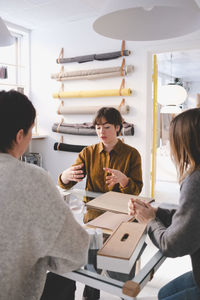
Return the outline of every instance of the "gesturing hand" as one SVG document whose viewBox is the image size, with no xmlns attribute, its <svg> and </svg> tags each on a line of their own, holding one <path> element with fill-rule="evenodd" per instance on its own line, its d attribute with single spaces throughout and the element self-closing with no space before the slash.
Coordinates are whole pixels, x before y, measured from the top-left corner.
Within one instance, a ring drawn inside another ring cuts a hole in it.
<svg viewBox="0 0 200 300">
<path fill-rule="evenodd" d="M 84 173 L 82 169 L 84 165 L 83 163 L 75 166 L 72 166 L 67 169 L 62 173 L 61 178 L 62 182 L 65 184 L 69 183 L 69 181 L 74 181 L 78 182 L 82 181 L 84 177 Z"/>
<path fill-rule="evenodd" d="M 104 170 L 109 174 L 106 177 L 106 185 L 107 183 L 108 187 L 111 187 L 118 183 L 123 187 L 125 187 L 128 183 L 129 179 L 125 174 L 118 170 L 109 168 L 104 168 Z"/>
</svg>

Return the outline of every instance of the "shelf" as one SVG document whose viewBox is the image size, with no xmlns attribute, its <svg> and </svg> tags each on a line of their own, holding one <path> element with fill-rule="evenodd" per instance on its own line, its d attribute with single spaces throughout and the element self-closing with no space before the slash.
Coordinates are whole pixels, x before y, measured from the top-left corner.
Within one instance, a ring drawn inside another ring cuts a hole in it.
<svg viewBox="0 0 200 300">
<path fill-rule="evenodd" d="M 43 139 L 47 138 L 47 135 L 32 135 L 32 139 Z"/>
</svg>

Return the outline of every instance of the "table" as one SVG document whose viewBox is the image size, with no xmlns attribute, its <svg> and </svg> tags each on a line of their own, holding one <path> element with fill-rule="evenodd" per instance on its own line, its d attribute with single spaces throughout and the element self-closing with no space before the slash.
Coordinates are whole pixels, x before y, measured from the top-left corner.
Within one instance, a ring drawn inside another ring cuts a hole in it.
<svg viewBox="0 0 200 300">
<path fill-rule="evenodd" d="M 97 274 L 92 264 L 86 266 L 88 270 L 82 268 L 78 270 L 62 275 L 63 276 L 82 283 L 104 291 L 120 297 L 124 299 L 135 299 L 135 298 L 146 284 L 150 280 L 152 279 L 154 274 L 158 269 L 164 261 L 166 259 L 161 252 L 159 250 L 150 257 L 148 262 L 140 269 L 133 279 L 126 282 L 125 283 L 114 279 L 112 279 L 105 275 L 101 275 Z M 83 190 L 75 189 L 71 189 L 67 191 L 60 191 L 64 198 L 65 196 L 65 200 L 69 205 L 77 218 L 78 214 L 80 223 L 82 222 L 82 217 L 84 212 L 85 206 L 82 200 L 84 196 L 91 197 L 97 197 L 101 193 L 96 193 Z M 76 204 L 78 208 L 76 210 Z"/>
</svg>

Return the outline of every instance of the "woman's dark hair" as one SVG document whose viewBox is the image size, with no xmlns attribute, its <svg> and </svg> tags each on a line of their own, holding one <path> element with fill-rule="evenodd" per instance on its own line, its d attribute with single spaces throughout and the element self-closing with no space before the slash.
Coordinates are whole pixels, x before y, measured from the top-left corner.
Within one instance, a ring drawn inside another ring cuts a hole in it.
<svg viewBox="0 0 200 300">
<path fill-rule="evenodd" d="M 102 122 L 102 118 L 106 118 L 105 119 L 109 124 L 113 124 L 116 127 L 118 124 L 120 127 L 120 128 L 117 134 L 118 136 L 123 126 L 123 119 L 119 111 L 116 109 L 112 107 L 101 107 L 103 108 L 99 109 L 93 121 L 93 125 L 100 125 Z"/>
<path fill-rule="evenodd" d="M 188 175 L 194 171 L 195 169 L 200 168 L 200 108 L 195 108 L 193 109 L 189 109 L 178 115 L 171 121 L 169 134 L 170 144 L 171 156 L 177 168 L 179 181 L 180 182 Z"/>
<path fill-rule="evenodd" d="M 29 99 L 25 95 L 14 90 L 7 91 L 0 91 L 0 151 L 5 153 L 12 148 L 13 144 L 16 140 L 16 136 L 19 130 L 23 129 L 25 135 L 27 134 L 29 129 L 33 124 L 35 119 L 36 113 L 35 109 L 33 105 Z"/>
</svg>

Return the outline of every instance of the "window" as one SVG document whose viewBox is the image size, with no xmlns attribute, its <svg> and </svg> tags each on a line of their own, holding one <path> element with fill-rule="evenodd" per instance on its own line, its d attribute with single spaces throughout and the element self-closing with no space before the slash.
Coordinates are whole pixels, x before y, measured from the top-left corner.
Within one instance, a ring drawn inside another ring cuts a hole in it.
<svg viewBox="0 0 200 300">
<path fill-rule="evenodd" d="M 28 95 L 29 89 L 29 76 L 27 76 L 29 72 L 29 68 L 28 45 L 28 41 L 27 36 L 23 35 L 24 34 L 15 33 L 11 31 L 11 34 L 15 37 L 15 41 L 13 45 L 6 47 L 0 47 L 0 90 L 7 90 L 14 89 L 24 93 Z"/>
</svg>

